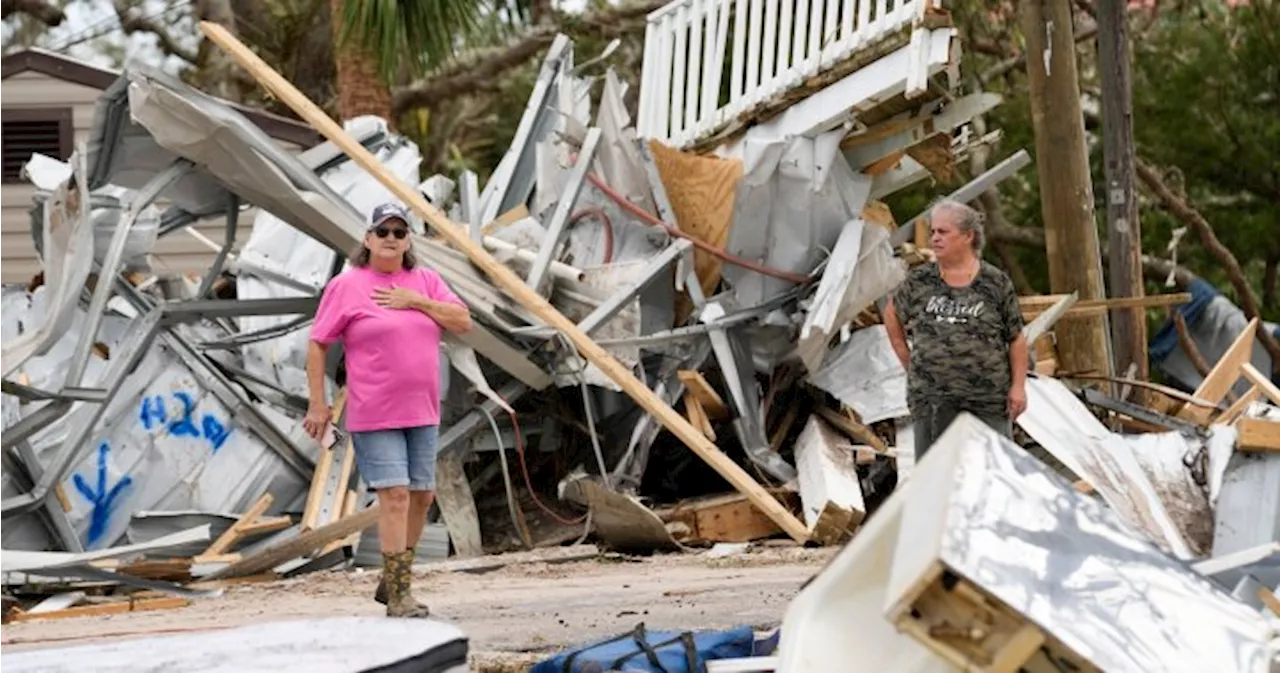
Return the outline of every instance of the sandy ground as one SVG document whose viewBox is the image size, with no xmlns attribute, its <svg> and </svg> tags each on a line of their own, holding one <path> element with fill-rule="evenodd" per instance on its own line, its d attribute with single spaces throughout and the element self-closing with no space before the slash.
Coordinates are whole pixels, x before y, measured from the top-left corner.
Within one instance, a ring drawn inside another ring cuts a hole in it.
<svg viewBox="0 0 1280 673">
<path fill-rule="evenodd" d="M 640 558 L 609 556 L 557 564 L 539 563 L 511 566 L 480 574 L 454 571 L 419 573 L 414 592 L 431 606 L 434 616 L 457 624 L 469 637 L 473 656 L 500 653 L 542 653 L 629 630 L 642 620 L 648 628 L 722 628 L 745 624 L 764 629 L 779 624 L 787 605 L 803 583 L 819 571 L 836 549 L 761 548 L 736 556 L 712 559 L 701 553 Z M 101 617 L 7 624 L 0 639 L 5 651 L 66 646 L 98 641 L 238 626 L 277 620 L 344 615 L 380 615 L 384 609 L 372 600 L 378 573 L 368 571 L 318 572 L 298 579 L 232 587 L 221 597 L 197 600 L 184 608 Z"/>
</svg>

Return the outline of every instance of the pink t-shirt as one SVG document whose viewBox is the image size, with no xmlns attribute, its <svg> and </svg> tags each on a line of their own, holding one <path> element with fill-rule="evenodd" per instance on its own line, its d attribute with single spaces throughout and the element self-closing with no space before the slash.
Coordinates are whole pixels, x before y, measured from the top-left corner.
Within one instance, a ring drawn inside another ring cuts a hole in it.
<svg viewBox="0 0 1280 673">
<path fill-rule="evenodd" d="M 346 427 L 350 431 L 368 431 L 439 424 L 440 412 L 439 387 L 439 354 L 442 329 L 433 319 L 417 309 L 391 309 L 378 306 L 372 297 L 375 288 L 392 286 L 414 290 L 433 300 L 465 306 L 435 271 L 420 267 L 388 274 L 357 266 L 333 278 L 324 290 L 311 331 L 311 340 L 326 344 L 342 339 L 345 351 L 347 379 Z"/>
</svg>

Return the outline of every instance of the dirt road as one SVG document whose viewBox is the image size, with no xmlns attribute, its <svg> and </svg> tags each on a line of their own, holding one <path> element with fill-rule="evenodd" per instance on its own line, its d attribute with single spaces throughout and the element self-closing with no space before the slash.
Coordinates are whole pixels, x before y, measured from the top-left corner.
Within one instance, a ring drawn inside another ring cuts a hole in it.
<svg viewBox="0 0 1280 673">
<path fill-rule="evenodd" d="M 416 594 L 430 605 L 435 615 L 458 625 L 469 635 L 472 653 L 542 653 L 627 630 L 642 621 L 650 628 L 721 628 L 745 624 L 766 628 L 779 624 L 787 605 L 802 584 L 820 570 L 836 549 L 765 548 L 726 558 L 709 558 L 704 554 L 669 555 L 646 558 L 607 557 L 557 564 L 539 563 L 507 567 L 482 574 L 429 572 L 416 579 Z M 9 624 L 3 629 L 4 650 L 67 646 L 100 640 L 204 630 L 277 620 L 361 614 L 380 615 L 383 608 L 372 600 L 377 572 L 320 572 L 299 579 L 232 587 L 221 597 L 198 600 L 185 608 L 111 616 Z"/>
</svg>

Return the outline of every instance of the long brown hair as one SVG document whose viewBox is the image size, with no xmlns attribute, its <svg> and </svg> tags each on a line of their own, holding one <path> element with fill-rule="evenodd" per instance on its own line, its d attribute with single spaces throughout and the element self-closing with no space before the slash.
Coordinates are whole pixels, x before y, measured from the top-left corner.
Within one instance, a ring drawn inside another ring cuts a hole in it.
<svg viewBox="0 0 1280 673">
<path fill-rule="evenodd" d="M 361 242 L 353 251 L 349 256 L 349 260 L 352 266 L 361 267 L 366 267 L 370 264 L 371 250 Z M 417 260 L 411 247 L 404 252 L 402 259 L 402 268 L 408 270 L 417 267 Z"/>
</svg>

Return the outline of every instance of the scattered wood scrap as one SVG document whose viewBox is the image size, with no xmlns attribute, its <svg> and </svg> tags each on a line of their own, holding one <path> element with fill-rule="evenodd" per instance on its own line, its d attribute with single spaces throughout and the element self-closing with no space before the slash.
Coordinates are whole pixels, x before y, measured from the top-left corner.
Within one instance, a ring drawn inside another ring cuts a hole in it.
<svg viewBox="0 0 1280 673">
<path fill-rule="evenodd" d="M 250 535 L 249 531 L 252 527 L 259 532 L 263 532 L 265 527 L 276 531 L 287 527 L 290 523 L 289 517 L 284 517 L 282 527 L 279 519 L 265 521 L 271 526 L 264 527 L 259 519 L 273 503 L 274 497 L 269 493 L 264 493 L 239 519 L 220 536 L 202 553 L 194 558 L 195 563 L 203 563 L 212 562 L 227 555 L 228 551 L 245 538 Z"/>
<path fill-rule="evenodd" d="M 772 537 L 783 533 L 778 525 L 762 513 L 744 495 L 733 493 L 691 499 L 660 509 L 655 512 L 680 544 L 691 545 L 746 542 Z M 776 489 L 775 494 L 786 506 L 790 506 L 795 494 Z"/>
<path fill-rule="evenodd" d="M 375 524 L 378 516 L 379 506 L 374 505 L 370 507 L 269 547 L 229 565 L 209 575 L 207 579 L 219 579 L 260 573 L 272 570 L 281 564 L 316 552 L 335 540 L 343 539 Z"/>
<path fill-rule="evenodd" d="M 9 617 L 10 622 L 25 622 L 41 620 L 50 620 L 111 615 L 132 612 L 171 609 L 184 607 L 190 604 L 190 599 L 178 597 L 165 597 L 161 598 L 131 599 L 100 604 L 71 607 L 57 610 L 36 612 L 26 612 L 16 609 Z"/>
<path fill-rule="evenodd" d="M 1236 424 L 1237 432 L 1237 450 L 1249 452 L 1280 452 L 1280 422 L 1257 418 L 1240 418 Z"/>
</svg>

